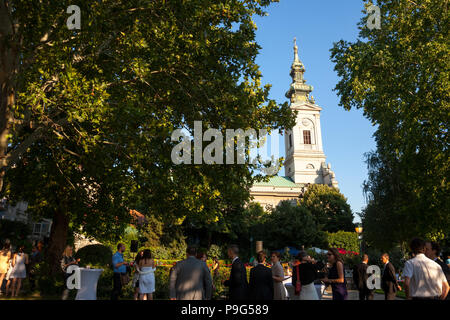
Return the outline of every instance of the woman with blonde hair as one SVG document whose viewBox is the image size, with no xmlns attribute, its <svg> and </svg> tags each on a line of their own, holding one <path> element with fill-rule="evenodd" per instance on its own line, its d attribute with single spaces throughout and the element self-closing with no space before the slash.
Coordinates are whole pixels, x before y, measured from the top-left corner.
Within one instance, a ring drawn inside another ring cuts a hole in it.
<svg viewBox="0 0 450 320">
<path fill-rule="evenodd" d="M 65 288 L 63 292 L 62 299 L 63 300 L 67 300 L 69 292 L 69 288 L 67 286 L 67 281 L 68 277 L 72 274 L 66 272 L 68 268 L 71 265 L 78 265 L 80 259 L 75 259 L 73 256 L 73 249 L 71 245 L 67 245 L 63 253 L 63 255 L 61 261 L 61 268 L 63 272 L 64 278 L 64 284 Z"/>
<path fill-rule="evenodd" d="M 0 251 L 0 291 L 2 286 L 2 285 L 9 268 L 10 261 L 11 257 L 10 242 L 6 241 L 3 247 Z"/>
</svg>

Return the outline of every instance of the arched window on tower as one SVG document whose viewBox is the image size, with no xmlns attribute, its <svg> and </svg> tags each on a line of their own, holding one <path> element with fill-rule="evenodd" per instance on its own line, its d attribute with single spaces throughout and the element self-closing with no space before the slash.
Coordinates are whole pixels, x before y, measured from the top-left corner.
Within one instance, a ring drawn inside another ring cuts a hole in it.
<svg viewBox="0 0 450 320">
<path fill-rule="evenodd" d="M 309 145 L 313 144 L 311 142 L 311 131 L 309 130 L 303 130 L 303 140 L 305 145 Z"/>
<path fill-rule="evenodd" d="M 289 134 L 289 149 L 292 148 L 292 134 Z"/>
</svg>

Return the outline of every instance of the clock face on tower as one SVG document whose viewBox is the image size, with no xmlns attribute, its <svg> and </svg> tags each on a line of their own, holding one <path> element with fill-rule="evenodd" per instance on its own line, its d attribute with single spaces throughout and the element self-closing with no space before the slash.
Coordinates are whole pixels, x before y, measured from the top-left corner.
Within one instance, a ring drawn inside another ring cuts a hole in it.
<svg viewBox="0 0 450 320">
<path fill-rule="evenodd" d="M 302 123 L 303 126 L 308 127 L 310 124 L 310 120 L 306 118 L 303 118 Z"/>
</svg>

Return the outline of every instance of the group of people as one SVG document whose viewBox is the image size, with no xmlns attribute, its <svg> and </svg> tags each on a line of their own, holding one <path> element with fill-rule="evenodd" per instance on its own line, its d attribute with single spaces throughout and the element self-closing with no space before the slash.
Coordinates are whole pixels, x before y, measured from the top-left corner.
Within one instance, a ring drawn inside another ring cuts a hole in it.
<svg viewBox="0 0 450 320">
<path fill-rule="evenodd" d="M 33 246 L 31 256 L 25 252 L 25 247 L 21 244 L 15 252 L 9 239 L 6 239 L 0 251 L 0 292 L 6 296 L 17 297 L 21 289 L 23 280 L 27 278 L 27 272 L 29 275 L 30 285 L 30 289 L 33 290 L 35 286 L 33 267 L 42 260 L 41 250 L 42 252 L 42 244 L 40 241 L 37 246 Z"/>
<path fill-rule="evenodd" d="M 265 251 L 257 252 L 257 263 L 250 271 L 250 275 L 248 280 L 245 265 L 239 257 L 239 247 L 231 244 L 227 251 L 231 262 L 230 277 L 222 283 L 229 288 L 229 300 L 285 300 L 289 297 L 284 284 L 289 280 L 280 261 L 280 252 L 271 252 L 271 265 L 267 264 Z M 213 278 L 218 275 L 219 264 L 216 258 L 213 264 L 213 276 L 206 263 L 207 257 L 205 253 L 197 251 L 195 247 L 188 247 L 186 253 L 186 259 L 178 262 L 171 268 L 169 278 L 169 296 L 171 300 L 210 300 L 215 289 Z M 292 284 L 295 288 L 295 293 L 301 300 L 318 300 L 319 296 L 314 285 L 317 281 L 332 285 L 334 299 L 346 299 L 347 293 L 343 262 L 337 249 L 331 248 L 328 253 L 329 272 L 323 263 L 317 262 L 303 251 L 298 255 L 297 260 L 293 263 Z M 129 282 L 127 267 L 134 267 L 133 285 L 135 289 L 135 299 L 152 299 L 155 288 L 155 264 L 149 250 L 140 251 L 133 262 L 125 262 L 123 254 L 126 249 L 125 244 L 119 244 L 112 260 L 114 270 L 112 300 L 116 300 L 120 297 L 123 286 Z"/>
<path fill-rule="evenodd" d="M 332 300 L 348 300 L 347 281 L 345 276 L 343 259 L 337 248 L 330 248 L 327 253 L 327 264 L 315 261 L 306 252 L 300 251 L 292 265 L 292 272 L 287 275 L 285 270 L 281 264 L 279 252 L 272 252 L 270 256 L 271 264 L 267 264 L 265 251 L 258 252 L 255 266 L 251 269 L 248 279 L 245 265 L 239 257 L 239 248 L 235 245 L 231 245 L 228 249 L 228 256 L 232 262 L 229 278 L 222 283 L 229 288 L 229 300 L 287 300 L 289 295 L 286 289 L 285 284 L 289 279 L 294 290 L 290 299 L 309 300 L 320 300 L 321 294 L 316 284 L 331 285 Z M 438 243 L 416 239 L 411 242 L 413 258 L 407 261 L 403 270 L 404 288 L 408 299 L 446 299 L 449 289 L 448 281 L 450 274 L 449 266 L 439 258 L 440 250 Z M 214 288 L 211 273 L 206 263 L 206 254 L 197 252 L 195 248 L 188 247 L 185 259 L 176 263 L 170 271 L 169 282 L 169 292 L 171 300 L 206 300 L 211 299 Z M 143 297 L 154 292 L 154 263 L 149 251 L 139 253 L 135 260 L 137 273 L 136 288 L 136 293 Z M 381 289 L 385 292 L 385 300 L 394 300 L 398 290 L 403 290 L 399 283 L 394 266 L 389 260 L 389 255 L 385 252 L 381 257 L 383 268 L 381 278 Z M 369 275 L 367 271 L 369 259 L 368 255 L 364 254 L 360 265 L 356 266 L 353 272 L 353 278 L 361 300 L 373 300 L 374 289 L 368 289 L 367 282 Z M 115 267 L 126 265 L 121 254 L 122 247 L 113 259 Z M 117 270 L 114 284 L 114 288 L 119 288 L 121 273 Z M 147 257 L 145 261 L 141 260 L 143 256 Z"/>
<path fill-rule="evenodd" d="M 152 257 L 150 250 L 146 249 L 138 253 L 134 261 L 134 262 L 129 263 L 124 260 L 123 254 L 127 247 L 121 243 L 117 245 L 117 251 L 112 258 L 112 263 L 114 272 L 113 277 L 113 288 L 111 296 L 111 300 L 117 300 L 121 295 L 123 285 L 124 286 L 129 282 L 129 278 L 127 270 L 127 267 L 135 267 L 135 275 L 133 279 L 133 285 L 135 288 L 135 299 L 146 300 L 152 300 L 155 289 L 155 277 L 154 273 L 156 269 L 154 260 Z"/>
<path fill-rule="evenodd" d="M 330 248 L 327 253 L 327 264 L 315 261 L 305 251 L 301 251 L 290 265 L 292 271 L 282 268 L 280 252 L 271 252 L 269 264 L 264 251 L 258 252 L 255 262 L 248 279 L 245 265 L 239 257 L 239 247 L 231 244 L 226 251 L 231 262 L 230 277 L 222 283 L 229 287 L 229 300 L 284 300 L 288 299 L 311 300 L 320 300 L 322 291 L 317 289 L 317 285 L 331 286 L 333 300 L 346 300 L 348 296 L 343 259 L 337 248 Z M 450 260 L 444 261 L 440 258 L 441 250 L 438 243 L 414 238 L 410 244 L 412 256 L 405 264 L 402 274 L 404 285 L 402 289 L 394 264 L 390 262 L 388 253 L 382 254 L 380 258 L 382 263 L 381 288 L 384 292 L 386 300 L 393 300 L 399 290 L 404 290 L 408 299 L 449 299 Z M 219 263 L 216 257 L 213 262 L 212 274 L 206 263 L 207 259 L 206 253 L 198 251 L 195 247 L 189 247 L 186 252 L 186 259 L 178 262 L 170 269 L 169 280 L 169 295 L 171 300 L 210 300 L 215 289 L 213 278 L 218 276 Z M 133 268 L 135 272 L 132 282 L 135 291 L 134 300 L 152 300 L 155 289 L 155 276 L 156 264 L 149 249 L 138 252 L 133 262 L 125 262 L 123 254 L 127 247 L 123 244 L 118 244 L 116 253 L 112 256 L 113 276 L 113 287 L 111 299 L 116 300 L 121 296 L 122 288 L 129 282 L 128 269 Z M 19 246 L 14 253 L 10 241 L 6 240 L 0 252 L 0 291 L 5 287 L 4 294 L 16 297 L 19 293 L 24 279 L 29 275 L 31 287 L 34 287 L 33 266 L 42 260 L 42 242 L 34 246 L 30 257 L 24 250 L 24 246 Z M 359 292 L 359 300 L 374 300 L 374 286 L 368 286 L 369 255 L 363 254 L 361 263 L 353 269 L 353 281 Z M 65 248 L 61 261 L 61 267 L 65 282 L 70 275 L 68 271 L 69 266 L 79 264 L 80 260 L 73 257 L 73 249 L 70 245 Z M 284 285 L 290 281 L 293 291 L 289 294 Z M 62 296 L 63 300 L 67 299 L 69 290 L 66 286 Z"/>
<path fill-rule="evenodd" d="M 420 300 L 445 299 L 449 299 L 448 295 L 450 276 L 450 260 L 444 261 L 440 259 L 441 248 L 437 242 L 427 241 L 416 238 L 411 241 L 410 246 L 412 256 L 410 260 L 406 261 L 403 271 L 404 288 L 407 299 Z M 384 292 L 386 300 L 394 300 L 398 291 L 403 290 L 399 283 L 394 265 L 389 260 L 389 255 L 385 253 L 380 256 L 383 267 L 381 282 L 381 288 Z M 356 287 L 358 288 L 360 300 L 373 300 L 374 296 L 374 289 L 369 288 L 367 284 L 368 275 L 367 271 L 369 259 L 368 254 L 363 254 L 362 263 L 355 267 L 353 273 L 353 277 Z"/>
</svg>

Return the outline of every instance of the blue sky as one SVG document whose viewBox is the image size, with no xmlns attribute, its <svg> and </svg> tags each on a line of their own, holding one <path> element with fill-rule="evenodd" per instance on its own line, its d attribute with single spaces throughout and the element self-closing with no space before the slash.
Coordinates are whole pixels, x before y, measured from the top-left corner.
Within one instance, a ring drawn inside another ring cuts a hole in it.
<svg viewBox="0 0 450 320">
<path fill-rule="evenodd" d="M 367 177 L 367 168 L 364 162 L 364 153 L 376 148 L 373 136 L 375 129 L 363 115 L 361 110 L 346 111 L 338 105 L 339 98 L 333 89 L 339 80 L 330 59 L 330 50 L 335 42 L 340 40 L 355 41 L 358 34 L 357 24 L 363 15 L 363 1 L 359 0 L 336 1 L 332 0 L 282 0 L 273 4 L 267 9 L 269 15 L 265 17 L 255 17 L 258 28 L 255 39 L 262 48 L 257 60 L 263 75 L 263 82 L 272 84 L 270 97 L 280 103 L 287 101 L 285 94 L 291 82 L 289 73 L 293 58 L 293 38 L 296 37 L 299 50 L 299 56 L 306 69 L 305 80 L 315 88 L 312 93 L 318 105 L 322 107 L 321 120 L 324 152 L 336 175 L 341 192 L 346 196 L 354 212 L 360 212 L 365 205 L 362 189 L 362 183 Z M 280 154 L 284 156 L 284 145 Z M 283 170 L 279 175 L 285 175 Z M 354 221 L 360 221 L 358 216 Z"/>
</svg>

